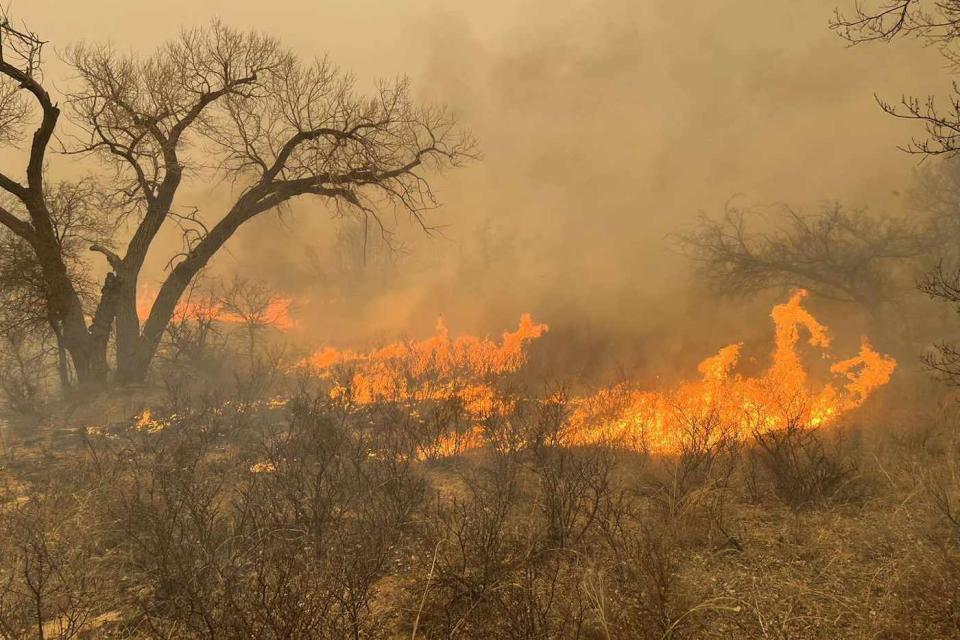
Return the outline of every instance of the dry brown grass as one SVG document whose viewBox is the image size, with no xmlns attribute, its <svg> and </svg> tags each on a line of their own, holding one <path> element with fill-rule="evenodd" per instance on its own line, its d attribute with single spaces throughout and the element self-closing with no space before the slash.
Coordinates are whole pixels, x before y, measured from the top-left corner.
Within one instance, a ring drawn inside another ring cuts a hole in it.
<svg viewBox="0 0 960 640">
<path fill-rule="evenodd" d="M 776 447 L 798 446 L 803 464 L 845 470 L 841 483 L 791 467 L 802 493 L 785 490 L 783 472 L 761 442 L 690 452 L 669 460 L 598 447 L 559 449 L 540 439 L 532 446 L 488 448 L 447 459 L 415 462 L 420 440 L 396 408 L 373 406 L 354 411 L 304 399 L 285 409 L 196 410 L 163 420 L 163 429 L 137 430 L 131 421 L 15 442 L 0 465 L 4 488 L 0 522 L 0 638 L 55 638 L 650 638 L 960 638 L 960 530 L 954 521 L 960 501 L 960 438 L 948 411 L 914 415 L 916 423 L 844 425 L 842 430 L 777 441 Z M 136 414 L 140 405 L 129 397 L 111 406 Z M 540 428 L 514 417 L 513 432 Z"/>
</svg>

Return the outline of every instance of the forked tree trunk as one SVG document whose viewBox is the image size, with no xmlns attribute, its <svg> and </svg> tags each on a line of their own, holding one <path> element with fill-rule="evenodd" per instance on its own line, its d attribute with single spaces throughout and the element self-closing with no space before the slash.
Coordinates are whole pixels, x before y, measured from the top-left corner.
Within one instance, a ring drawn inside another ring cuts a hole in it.
<svg viewBox="0 0 960 640">
<path fill-rule="evenodd" d="M 138 384 L 145 382 L 150 357 L 145 364 L 141 363 L 144 357 L 141 351 L 140 321 L 136 305 L 136 275 L 128 275 L 119 290 L 116 311 L 115 326 L 116 334 L 116 383 L 121 385 Z"/>
<path fill-rule="evenodd" d="M 106 342 L 100 344 L 88 335 L 79 344 L 76 342 L 68 343 L 65 347 L 69 354 L 76 374 L 78 389 L 83 392 L 96 391 L 106 386 L 108 370 Z"/>
<path fill-rule="evenodd" d="M 176 307 L 190 283 L 239 227 L 258 213 L 272 208 L 273 204 L 264 204 L 257 201 L 264 196 L 258 189 L 246 195 L 232 207 L 230 211 L 189 253 L 186 258 L 174 267 L 162 285 L 147 317 L 143 319 L 142 330 L 136 332 L 136 339 L 131 339 L 134 334 L 132 330 L 127 334 L 130 340 L 124 340 L 124 349 L 120 350 L 120 314 L 126 314 L 125 318 L 134 317 L 135 323 L 130 328 L 138 325 L 135 304 L 135 286 L 133 297 L 124 304 L 122 299 L 117 311 L 118 327 L 117 381 L 121 384 L 138 384 L 144 382 L 163 335 L 175 312 Z"/>
</svg>

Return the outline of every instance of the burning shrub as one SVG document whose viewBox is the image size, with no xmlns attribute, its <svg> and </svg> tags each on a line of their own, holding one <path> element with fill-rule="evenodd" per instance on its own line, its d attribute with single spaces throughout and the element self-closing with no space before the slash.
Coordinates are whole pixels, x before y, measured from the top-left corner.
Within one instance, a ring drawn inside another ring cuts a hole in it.
<svg viewBox="0 0 960 640">
<path fill-rule="evenodd" d="M 521 319 L 516 332 L 505 332 L 500 343 L 471 336 L 461 336 L 452 340 L 443 321 L 438 321 L 436 335 L 425 340 L 413 342 L 399 342 L 365 353 L 327 348 L 316 353 L 301 364 L 332 383 L 331 397 L 351 404 L 366 405 L 382 402 L 420 402 L 456 398 L 475 420 L 508 411 L 512 404 L 498 396 L 492 386 L 495 378 L 518 370 L 526 360 L 525 345 L 546 333 L 548 326 L 534 322 L 527 313 Z"/>
<path fill-rule="evenodd" d="M 511 388 L 511 373 L 523 364 L 526 344 L 546 330 L 527 318 L 501 341 L 449 337 L 443 329 L 432 339 L 395 345 L 365 354 L 327 351 L 312 380 L 300 380 L 312 392 L 262 402 L 267 385 L 239 386 L 200 410 L 184 399 L 166 412 L 154 406 L 126 427 L 87 429 L 88 465 L 74 483 L 109 488 L 93 511 L 112 526 L 90 537 L 126 578 L 108 589 L 123 633 L 153 637 L 372 638 L 408 633 L 413 637 L 549 637 L 668 638 L 705 632 L 714 620 L 734 629 L 737 597 L 686 577 L 692 565 L 757 542 L 735 540 L 726 532 L 727 518 L 743 518 L 730 488 L 749 436 L 754 439 L 749 460 L 784 502 L 797 510 L 845 493 L 854 470 L 845 457 L 828 449 L 819 427 L 859 404 L 892 370 L 893 363 L 865 345 L 858 357 L 832 366 L 846 384 L 813 388 L 796 352 L 801 329 L 821 348 L 827 344 L 826 331 L 799 305 L 800 296 L 774 310 L 778 339 L 772 367 L 758 379 L 733 374 L 740 347 L 734 344 L 701 364 L 702 379 L 669 392 L 639 392 L 625 384 L 577 399 L 560 390 L 538 398 Z M 264 380 L 282 370 L 278 360 Z"/>
<path fill-rule="evenodd" d="M 400 342 L 366 353 L 323 349 L 301 364 L 328 383 L 330 397 L 352 408 L 385 404 L 404 405 L 412 416 L 426 406 L 436 419 L 420 419 L 430 442 L 421 444 L 420 457 L 450 455 L 483 445 L 493 435 L 497 447 L 531 446 L 549 440 L 565 446 L 612 444 L 637 451 L 680 456 L 690 463 L 689 441 L 707 437 L 694 448 L 710 448 L 723 441 L 744 440 L 752 434 L 787 428 L 792 419 L 809 428 L 827 425 L 862 404 L 876 388 L 887 383 L 896 365 L 893 359 L 877 353 L 865 339 L 857 356 L 832 363 L 828 374 L 836 380 L 814 389 L 798 352 L 801 330 L 807 330 L 810 345 L 822 349 L 824 357 L 830 357 L 828 331 L 801 304 L 806 292 L 798 290 L 787 303 L 775 306 L 771 314 L 776 328 L 776 344 L 770 368 L 760 377 L 748 378 L 734 372 L 740 353 L 741 344 L 728 345 L 698 366 L 703 380 L 681 384 L 676 390 L 657 392 L 639 391 L 626 383 L 603 389 L 590 396 L 571 399 L 561 392 L 541 401 L 540 414 L 555 413 L 561 420 L 546 430 L 537 427 L 525 433 L 526 442 L 508 442 L 519 434 L 509 419 L 522 399 L 497 392 L 498 383 L 504 376 L 517 370 L 525 360 L 525 345 L 548 329 L 523 315 L 518 331 L 504 334 L 501 344 L 465 335 L 452 340 L 441 321 L 434 337 L 418 342 Z M 690 432 L 708 424 L 707 434 Z M 481 429 L 484 422 L 499 429 Z"/>
</svg>

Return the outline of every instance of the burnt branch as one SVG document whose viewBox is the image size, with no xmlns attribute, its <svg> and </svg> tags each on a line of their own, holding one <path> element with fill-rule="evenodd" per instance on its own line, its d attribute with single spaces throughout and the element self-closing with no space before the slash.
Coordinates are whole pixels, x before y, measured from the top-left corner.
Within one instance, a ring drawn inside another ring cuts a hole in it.
<svg viewBox="0 0 960 640">
<path fill-rule="evenodd" d="M 25 240 L 30 241 L 33 237 L 33 229 L 29 223 L 22 220 L 5 208 L 0 207 L 0 223 L 21 238 Z"/>
<path fill-rule="evenodd" d="M 844 38 L 853 43 L 880 40 L 889 40 L 913 25 L 911 10 L 919 3 L 915 0 L 898 0 L 894 2 L 864 3 L 858 1 L 850 15 L 836 10 L 830 26 Z"/>
</svg>

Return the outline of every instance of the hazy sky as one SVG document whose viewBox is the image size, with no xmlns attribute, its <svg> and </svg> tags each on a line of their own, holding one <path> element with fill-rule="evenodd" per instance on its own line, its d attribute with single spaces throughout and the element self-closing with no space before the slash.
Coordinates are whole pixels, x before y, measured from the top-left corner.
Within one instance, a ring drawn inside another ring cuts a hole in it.
<svg viewBox="0 0 960 640">
<path fill-rule="evenodd" d="M 747 202 L 784 202 L 808 208 L 827 198 L 894 212 L 916 160 L 895 150 L 914 131 L 878 111 L 873 94 L 896 99 L 903 93 L 943 93 L 950 85 L 937 53 L 909 43 L 850 48 L 827 28 L 836 1 L 720 0 L 680 3 L 667 0 L 490 0 L 484 3 L 422 0 L 167 0 L 163 2 L 15 0 L 13 10 L 56 48 L 79 39 L 111 40 L 121 49 L 146 52 L 181 28 L 219 17 L 232 26 L 270 32 L 305 57 L 326 53 L 364 81 L 408 73 L 422 99 L 449 102 L 478 137 L 484 160 L 436 180 L 444 206 L 432 220 L 447 227 L 444 239 L 412 242 L 409 262 L 420 265 L 421 277 L 403 281 L 368 303 L 365 312 L 379 328 L 422 326 L 426 319 L 446 313 L 490 332 L 527 309 L 543 315 L 622 316 L 682 279 L 681 262 L 664 238 L 702 211 L 715 214 L 736 193 Z M 334 226 L 318 205 L 308 205 L 281 227 L 272 219 L 258 221 L 237 236 L 217 264 L 223 271 L 250 268 L 310 299 L 316 273 L 306 266 L 305 254 L 327 251 Z M 201 204 L 217 199 L 200 188 L 182 197 Z M 154 267 L 167 260 L 157 254 Z"/>
</svg>

